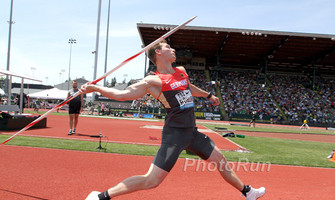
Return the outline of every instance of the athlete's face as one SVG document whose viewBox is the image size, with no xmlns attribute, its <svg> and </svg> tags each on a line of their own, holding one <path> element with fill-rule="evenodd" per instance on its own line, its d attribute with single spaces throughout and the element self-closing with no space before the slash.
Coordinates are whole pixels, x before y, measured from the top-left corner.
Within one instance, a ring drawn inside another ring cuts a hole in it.
<svg viewBox="0 0 335 200">
<path fill-rule="evenodd" d="M 77 88 L 77 82 L 73 82 L 72 84 L 73 88 Z"/>
<path fill-rule="evenodd" d="M 160 52 L 163 57 L 168 60 L 172 63 L 176 60 L 175 49 L 171 48 L 171 46 L 169 44 L 163 43 L 161 47 L 161 48 Z"/>
</svg>

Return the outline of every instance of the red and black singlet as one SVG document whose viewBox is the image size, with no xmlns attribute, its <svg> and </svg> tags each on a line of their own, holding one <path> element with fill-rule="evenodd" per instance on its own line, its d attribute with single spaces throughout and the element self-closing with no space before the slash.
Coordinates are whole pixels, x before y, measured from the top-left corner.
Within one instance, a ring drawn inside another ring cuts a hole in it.
<svg viewBox="0 0 335 200">
<path fill-rule="evenodd" d="M 158 99 L 164 106 L 167 114 L 165 120 L 165 126 L 174 127 L 184 128 L 195 127 L 194 103 L 192 94 L 190 90 L 189 84 L 189 80 L 187 74 L 182 70 L 174 67 L 175 73 L 171 74 L 162 74 L 157 71 L 156 74 L 162 81 L 162 90 L 158 98 Z"/>
</svg>

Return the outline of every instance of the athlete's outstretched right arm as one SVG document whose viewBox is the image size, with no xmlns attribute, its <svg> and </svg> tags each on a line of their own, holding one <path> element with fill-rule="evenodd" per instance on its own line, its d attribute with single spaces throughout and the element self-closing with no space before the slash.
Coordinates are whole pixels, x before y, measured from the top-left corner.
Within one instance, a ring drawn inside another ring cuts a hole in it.
<svg viewBox="0 0 335 200">
<path fill-rule="evenodd" d="M 144 96 L 145 94 L 150 93 L 150 89 L 153 85 L 153 81 L 154 77 L 152 76 L 148 76 L 146 77 L 140 81 L 132 85 L 131 85 L 124 90 L 118 90 L 113 88 L 109 88 L 101 86 L 89 84 L 86 84 L 81 87 L 81 92 L 84 93 L 98 92 L 102 94 L 104 96 L 108 98 L 120 101 L 124 101 L 137 99 Z"/>
</svg>

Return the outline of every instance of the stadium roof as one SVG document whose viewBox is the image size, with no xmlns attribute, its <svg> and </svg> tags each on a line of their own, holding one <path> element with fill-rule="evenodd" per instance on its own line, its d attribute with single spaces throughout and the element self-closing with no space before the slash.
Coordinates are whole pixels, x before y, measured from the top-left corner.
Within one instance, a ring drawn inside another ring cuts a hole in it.
<svg viewBox="0 0 335 200">
<path fill-rule="evenodd" d="M 172 35 L 167 40 L 176 51 L 179 56 L 182 52 L 187 53 L 193 57 L 202 57 L 206 59 L 206 66 L 216 66 L 225 67 L 251 69 L 258 69 L 264 68 L 266 61 L 268 64 L 268 71 L 276 71 L 313 73 L 315 63 L 316 74 L 320 74 L 335 75 L 335 35 L 271 31 L 243 29 L 221 28 L 211 27 L 187 26 Z M 161 36 L 176 25 L 138 23 L 137 26 L 144 47 Z"/>
<path fill-rule="evenodd" d="M 16 77 L 29 80 L 40 82 L 42 82 L 42 81 L 33 77 L 32 77 L 25 75 L 15 73 L 7 70 L 1 69 L 0 70 L 0 76 L 7 75 Z"/>
</svg>

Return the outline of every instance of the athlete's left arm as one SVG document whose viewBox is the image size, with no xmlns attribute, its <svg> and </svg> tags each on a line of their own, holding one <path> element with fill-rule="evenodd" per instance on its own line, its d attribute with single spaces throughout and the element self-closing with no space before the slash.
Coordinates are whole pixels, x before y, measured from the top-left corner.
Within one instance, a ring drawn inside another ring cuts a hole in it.
<svg viewBox="0 0 335 200">
<path fill-rule="evenodd" d="M 202 97 L 206 98 L 208 97 L 210 93 L 205 91 L 198 87 L 190 83 L 191 84 L 189 84 L 192 95 L 196 97 Z M 212 101 L 214 106 L 219 105 L 220 103 L 220 102 L 219 98 L 214 95 L 210 95 L 212 96 L 208 99 L 211 101 Z M 186 71 L 184 67 L 177 67 L 182 70 L 186 73 Z"/>
<path fill-rule="evenodd" d="M 193 96 L 198 97 L 203 97 L 207 98 L 210 94 L 210 93 L 205 91 L 190 83 L 190 89 Z M 214 106 L 216 106 L 220 104 L 220 102 L 219 98 L 214 95 L 210 95 L 212 96 L 208 99 L 211 101 L 212 101 Z"/>
</svg>

